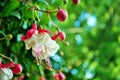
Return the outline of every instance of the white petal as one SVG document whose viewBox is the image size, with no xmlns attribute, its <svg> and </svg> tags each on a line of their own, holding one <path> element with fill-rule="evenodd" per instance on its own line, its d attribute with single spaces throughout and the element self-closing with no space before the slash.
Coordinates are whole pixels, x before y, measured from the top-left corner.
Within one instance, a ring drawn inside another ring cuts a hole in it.
<svg viewBox="0 0 120 80">
<path fill-rule="evenodd" d="M 34 40 L 34 46 L 32 43 L 31 47 L 32 45 L 32 54 L 34 57 L 38 57 L 40 59 L 46 59 L 47 57 L 54 56 L 58 49 L 59 49 L 59 45 L 53 40 L 51 38 L 47 33 L 41 33 L 35 36 L 32 37 L 36 38 Z M 42 45 L 42 49 L 41 47 Z"/>
<path fill-rule="evenodd" d="M 54 56 L 57 51 L 58 49 L 59 51 L 59 45 L 54 41 L 50 39 L 48 42 L 46 42 L 45 46 L 47 47 L 47 51 L 46 51 L 49 56 Z"/>
<path fill-rule="evenodd" d="M 7 76 L 9 78 L 7 79 L 12 79 L 13 75 L 12 71 L 9 69 L 5 68 L 1 68 L 1 69 L 4 74 L 4 76 Z"/>
</svg>

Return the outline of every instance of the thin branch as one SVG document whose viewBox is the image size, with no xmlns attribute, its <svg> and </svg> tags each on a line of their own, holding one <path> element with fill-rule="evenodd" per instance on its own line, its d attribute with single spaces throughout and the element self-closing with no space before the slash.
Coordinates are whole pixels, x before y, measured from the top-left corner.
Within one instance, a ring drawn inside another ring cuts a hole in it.
<svg viewBox="0 0 120 80">
<path fill-rule="evenodd" d="M 0 57 L 1 56 L 11 61 L 14 61 L 12 59 L 0 53 Z"/>
<path fill-rule="evenodd" d="M 55 13 L 59 11 L 54 11 L 42 10 L 39 9 L 35 6 L 33 6 L 29 9 L 34 10 L 36 10 L 41 12 L 50 13 Z"/>
<path fill-rule="evenodd" d="M 47 13 L 54 13 L 58 11 L 51 11 L 45 10 L 47 11 L 37 9 L 33 9 L 35 10 Z"/>
</svg>

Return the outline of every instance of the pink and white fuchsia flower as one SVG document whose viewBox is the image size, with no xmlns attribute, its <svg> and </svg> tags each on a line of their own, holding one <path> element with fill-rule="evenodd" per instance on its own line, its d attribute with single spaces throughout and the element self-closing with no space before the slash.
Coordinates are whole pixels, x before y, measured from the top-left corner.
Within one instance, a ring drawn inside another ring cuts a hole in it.
<svg viewBox="0 0 120 80">
<path fill-rule="evenodd" d="M 13 75 L 12 71 L 10 69 L 6 68 L 1 68 L 0 71 L 0 80 L 7 80 L 12 79 Z"/>
<path fill-rule="evenodd" d="M 21 40 L 25 42 L 26 49 L 28 50 L 32 48 L 32 54 L 36 59 L 38 64 L 39 64 L 38 59 L 43 60 L 41 59 L 45 59 L 46 62 L 48 66 L 52 65 L 49 63 L 51 62 L 47 60 L 50 60 L 48 59 L 50 56 L 54 56 L 58 49 L 59 49 L 59 45 L 55 42 L 57 41 L 52 40 L 50 36 L 47 34 L 51 32 L 50 31 L 42 29 L 37 29 L 37 27 L 34 23 L 34 25 L 32 25 L 32 29 L 28 30 L 25 35 L 26 36 L 22 36 L 21 39 Z"/>
<path fill-rule="evenodd" d="M 19 64 L 15 64 L 13 61 L 9 63 L 3 64 L 2 63 L 0 60 L 0 80 L 8 80 L 12 79 L 13 75 L 13 74 L 17 74 L 22 72 L 22 66 Z M 8 68 L 12 68 L 12 70 L 10 69 Z"/>
</svg>

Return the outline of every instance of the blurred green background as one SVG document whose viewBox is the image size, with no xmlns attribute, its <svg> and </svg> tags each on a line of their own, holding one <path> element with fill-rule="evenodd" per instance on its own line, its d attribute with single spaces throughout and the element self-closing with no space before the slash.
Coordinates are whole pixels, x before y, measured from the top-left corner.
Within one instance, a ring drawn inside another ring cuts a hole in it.
<svg viewBox="0 0 120 80">
<path fill-rule="evenodd" d="M 66 78 L 66 80 L 120 80 L 120 8 L 120 0 L 81 0 L 79 5 L 73 5 L 72 0 L 68 0 L 68 3 L 64 4 L 64 0 L 9 0 L 1 0 L 0 3 L 0 32 L 6 34 L 11 34 L 13 35 L 13 39 L 9 41 L 3 40 L 0 41 L 0 53 L 12 58 L 16 63 L 20 63 L 21 64 L 23 68 L 23 72 L 22 73 L 18 75 L 14 75 L 14 76 L 13 80 L 22 75 L 25 77 L 25 80 L 39 80 L 40 75 L 45 76 L 47 80 L 53 80 L 53 74 L 57 72 L 56 71 L 60 70 L 61 71 L 65 74 Z M 51 61 L 53 66 L 53 71 L 48 71 L 45 67 L 44 61 L 41 66 L 37 66 L 35 62 L 35 60 L 31 53 L 31 50 L 27 50 L 26 51 L 24 42 L 21 41 L 20 38 L 31 26 L 34 21 L 36 21 L 39 26 L 41 25 L 46 29 L 56 32 L 56 30 L 54 23 L 59 26 L 60 29 L 65 32 L 67 36 L 65 41 L 61 42 L 57 40 L 57 42 L 60 46 L 60 50 L 58 51 L 54 57 L 51 57 Z M 63 9 L 67 10 L 69 15 L 67 21 L 63 22 L 58 21 L 56 17 L 56 13 L 50 14 L 51 20 L 46 13 L 41 13 L 43 12 L 36 11 L 36 13 L 29 9 L 32 6 L 36 6 L 40 9 L 45 10 L 55 11 L 59 5 L 62 9 Z M 1 57 L 0 58 L 2 59 L 3 63 L 5 63 L 10 62 L 5 59 Z M 1 38 L 5 37 L 1 34 L 0 35 L 0 39 Z M 38 19 L 39 16 L 40 22 Z"/>
</svg>

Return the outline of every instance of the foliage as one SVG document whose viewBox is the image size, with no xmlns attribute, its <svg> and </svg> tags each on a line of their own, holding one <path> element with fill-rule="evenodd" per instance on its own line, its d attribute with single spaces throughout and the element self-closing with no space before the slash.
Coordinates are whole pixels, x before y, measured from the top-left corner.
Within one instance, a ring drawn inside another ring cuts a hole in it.
<svg viewBox="0 0 120 80">
<path fill-rule="evenodd" d="M 0 43 L 0 53 L 1 53 L 13 59 L 16 63 L 20 63 L 21 64 L 23 68 L 23 72 L 22 73 L 18 75 L 14 75 L 14 79 L 18 77 L 19 76 L 24 76 L 26 80 L 37 80 L 42 76 L 49 80 L 54 80 L 53 75 L 54 74 L 58 71 L 62 71 L 65 75 L 66 76 L 66 80 L 89 80 L 87 79 L 94 80 L 119 80 L 120 78 L 120 39 L 120 12 L 119 7 L 120 1 L 118 0 L 100 0 L 102 1 L 94 0 L 81 0 L 80 4 L 76 5 L 72 4 L 72 0 L 68 0 L 68 3 L 64 4 L 64 0 L 10 0 L 2 0 L 4 1 L 0 1 L 0 39 L 4 37 L 8 34 L 12 34 L 13 37 L 12 40 L 1 40 Z M 54 57 L 51 57 L 52 64 L 53 66 L 53 70 L 51 71 L 47 70 L 43 61 L 43 65 L 37 66 L 34 58 L 31 53 L 31 50 L 27 51 L 24 44 L 20 39 L 21 36 L 30 28 L 34 21 L 39 25 L 39 28 L 42 24 L 43 28 L 44 28 L 49 30 L 53 32 L 56 32 L 56 26 L 58 27 L 65 32 L 67 36 L 65 41 L 61 42 L 57 40 L 60 46 L 60 50 L 58 51 Z M 38 9 L 43 10 L 55 11 L 58 10 L 58 6 L 68 11 L 68 19 L 64 22 L 60 22 L 56 17 L 56 13 L 49 14 L 39 11 L 30 9 L 32 6 L 36 6 Z M 5 63 L 10 62 L 5 59 L 1 57 L 0 58 L 2 59 L 3 63 Z"/>
</svg>

